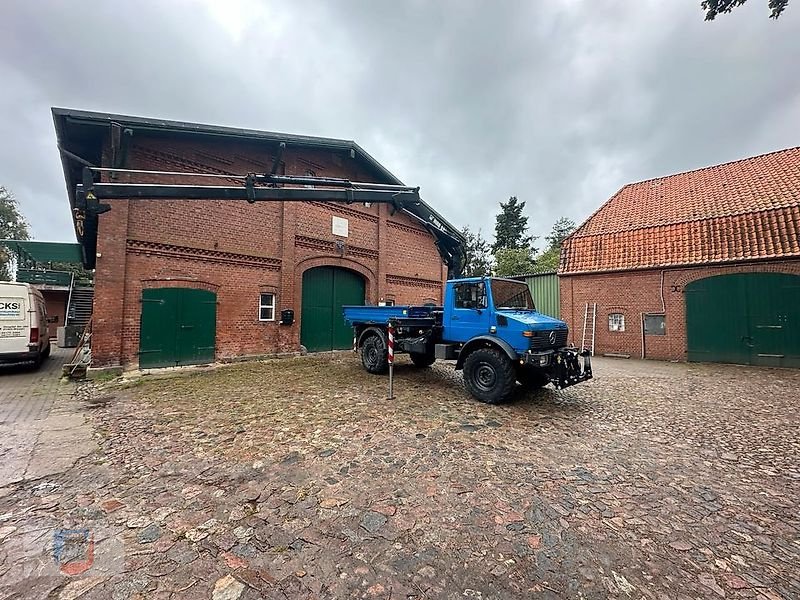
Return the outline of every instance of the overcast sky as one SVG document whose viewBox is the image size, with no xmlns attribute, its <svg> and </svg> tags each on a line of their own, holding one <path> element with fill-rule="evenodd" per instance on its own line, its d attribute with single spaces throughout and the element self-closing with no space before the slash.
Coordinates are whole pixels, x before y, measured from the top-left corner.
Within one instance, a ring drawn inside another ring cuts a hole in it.
<svg viewBox="0 0 800 600">
<path fill-rule="evenodd" d="M 367 0 L 355 1 L 177 0 L 81 2 L 8 0 L 0 1 L 0 182 L 17 194 L 35 239 L 73 241 L 68 205 L 49 108 L 57 106 L 355 140 L 406 183 L 421 186 L 423 197 L 453 223 L 492 233 L 498 202 L 515 195 L 525 202 L 532 233 L 544 235 L 560 215 L 580 222 L 625 183 L 800 145 L 800 6 L 791 5 L 778 21 L 768 19 L 767 0 L 755 0 L 711 23 L 704 22 L 699 0 L 430 1 Z"/>
</svg>

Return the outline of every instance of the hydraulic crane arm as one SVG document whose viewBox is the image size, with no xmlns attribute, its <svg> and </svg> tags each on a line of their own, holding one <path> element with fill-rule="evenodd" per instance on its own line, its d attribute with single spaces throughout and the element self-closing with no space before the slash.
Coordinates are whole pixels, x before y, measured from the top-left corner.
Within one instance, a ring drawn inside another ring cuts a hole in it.
<svg viewBox="0 0 800 600">
<path fill-rule="evenodd" d="M 273 173 L 238 175 L 185 173 L 129 169 L 115 169 L 84 166 L 82 182 L 76 189 L 76 209 L 82 211 L 88 227 L 96 232 L 97 215 L 111 209 L 110 205 L 101 203 L 103 200 L 124 199 L 178 200 L 244 200 L 250 203 L 277 201 L 305 201 L 347 203 L 384 203 L 392 205 L 392 211 L 402 211 L 422 225 L 435 237 L 437 249 L 448 268 L 450 279 L 460 276 L 465 258 L 464 239 L 460 232 L 451 226 L 420 198 L 419 188 L 400 185 L 357 182 L 339 178 L 277 175 Z M 211 182 L 225 179 L 226 185 L 139 183 L 111 181 L 95 181 L 96 175 L 109 172 L 117 180 L 123 175 L 130 175 L 136 178 L 150 177 L 189 178 L 206 178 Z M 230 181 L 241 182 L 231 185 Z"/>
</svg>

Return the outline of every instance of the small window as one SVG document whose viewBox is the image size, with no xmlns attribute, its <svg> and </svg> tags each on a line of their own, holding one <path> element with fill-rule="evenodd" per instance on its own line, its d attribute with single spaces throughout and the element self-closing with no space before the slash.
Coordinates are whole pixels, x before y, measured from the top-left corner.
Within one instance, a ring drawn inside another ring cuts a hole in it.
<svg viewBox="0 0 800 600">
<path fill-rule="evenodd" d="M 262 321 L 275 321 L 275 294 L 271 293 L 260 293 L 259 320 Z"/>
<path fill-rule="evenodd" d="M 384 300 L 379 302 L 378 305 L 381 306 L 394 306 L 395 304 L 395 300 L 393 299 L 386 299 Z"/>
<path fill-rule="evenodd" d="M 625 332 L 625 321 L 624 314 L 620 313 L 610 313 L 608 323 L 609 321 L 609 331 L 616 332 Z"/>
<path fill-rule="evenodd" d="M 475 283 L 469 283 L 459 284 L 455 286 L 455 308 L 460 309 L 483 309 L 487 308 L 487 304 L 486 288 L 484 282 L 477 282 Z"/>
<path fill-rule="evenodd" d="M 665 315 L 661 314 L 648 314 L 644 316 L 644 333 L 647 335 L 666 335 L 665 320 Z"/>
</svg>

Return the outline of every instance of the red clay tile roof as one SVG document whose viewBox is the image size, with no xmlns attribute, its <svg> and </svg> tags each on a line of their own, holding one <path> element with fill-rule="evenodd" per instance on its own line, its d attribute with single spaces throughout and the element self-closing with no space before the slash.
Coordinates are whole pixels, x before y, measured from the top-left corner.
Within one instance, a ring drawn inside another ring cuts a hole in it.
<svg viewBox="0 0 800 600">
<path fill-rule="evenodd" d="M 626 185 L 576 230 L 564 243 L 559 273 L 610 271 L 800 256 L 800 146 L 755 157 L 669 176 Z"/>
</svg>

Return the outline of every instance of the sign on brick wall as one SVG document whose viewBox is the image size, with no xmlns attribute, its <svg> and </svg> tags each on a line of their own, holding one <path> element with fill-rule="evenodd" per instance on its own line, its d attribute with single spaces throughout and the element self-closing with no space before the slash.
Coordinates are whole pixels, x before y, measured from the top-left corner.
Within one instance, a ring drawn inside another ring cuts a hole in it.
<svg viewBox="0 0 800 600">
<path fill-rule="evenodd" d="M 349 231 L 349 224 L 347 219 L 335 216 L 332 216 L 332 233 L 337 236 L 348 237 Z"/>
</svg>

